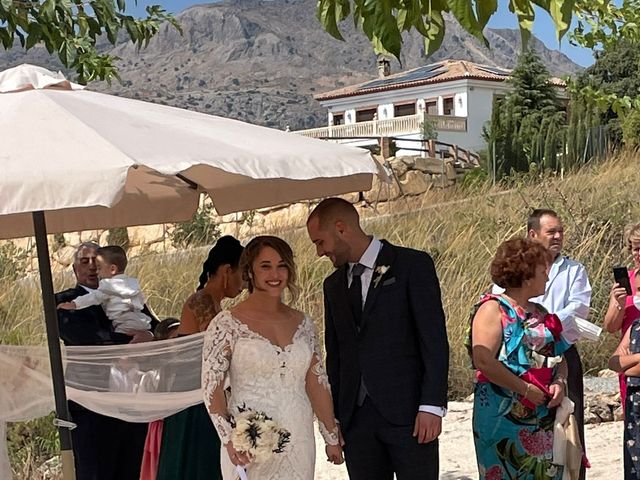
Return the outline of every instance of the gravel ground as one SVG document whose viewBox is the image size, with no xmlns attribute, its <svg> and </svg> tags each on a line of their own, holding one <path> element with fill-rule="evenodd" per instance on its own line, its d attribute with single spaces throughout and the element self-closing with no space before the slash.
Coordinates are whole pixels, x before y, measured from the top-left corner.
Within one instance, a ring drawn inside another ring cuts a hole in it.
<svg viewBox="0 0 640 480">
<path fill-rule="evenodd" d="M 584 378 L 584 387 L 585 391 L 589 391 L 595 393 L 617 393 L 619 388 L 618 377 L 593 377 L 589 376 Z"/>
</svg>

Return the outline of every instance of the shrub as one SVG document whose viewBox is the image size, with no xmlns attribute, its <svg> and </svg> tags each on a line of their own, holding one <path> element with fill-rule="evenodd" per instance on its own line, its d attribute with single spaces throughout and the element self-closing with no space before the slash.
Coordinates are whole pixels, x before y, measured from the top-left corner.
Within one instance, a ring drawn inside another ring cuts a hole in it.
<svg viewBox="0 0 640 480">
<path fill-rule="evenodd" d="M 459 184 L 463 188 L 472 190 L 486 185 L 490 178 L 490 176 L 485 168 L 474 168 L 466 173 Z"/>
<path fill-rule="evenodd" d="M 26 267 L 27 253 L 25 250 L 19 248 L 12 242 L 7 242 L 0 245 L 0 280 L 15 280 L 24 273 Z"/>
<path fill-rule="evenodd" d="M 437 130 L 436 128 L 437 126 L 435 121 L 429 119 L 425 119 L 420 125 L 420 132 L 423 140 L 437 140 L 438 136 Z"/>
<path fill-rule="evenodd" d="M 121 247 L 126 250 L 128 249 L 130 244 L 130 240 L 128 235 L 128 231 L 126 227 L 116 227 L 108 230 L 107 241 L 107 245 L 116 245 Z"/>
<path fill-rule="evenodd" d="M 172 243 L 175 247 L 182 248 L 193 246 L 198 246 L 209 245 L 215 242 L 220 235 L 220 231 L 217 224 L 212 220 L 213 210 L 212 205 L 205 203 L 194 215 L 190 221 L 178 224 L 170 235 Z"/>
<path fill-rule="evenodd" d="M 623 141 L 625 145 L 632 148 L 636 148 L 640 146 L 640 111 L 635 109 L 626 115 L 622 122 L 622 131 Z"/>
<path fill-rule="evenodd" d="M 49 415 L 27 422 L 10 424 L 7 433 L 9 456 L 16 478 L 31 479 L 41 478 L 37 469 L 48 460 L 56 456 L 60 449 L 57 429 L 53 424 L 54 412 Z"/>
</svg>

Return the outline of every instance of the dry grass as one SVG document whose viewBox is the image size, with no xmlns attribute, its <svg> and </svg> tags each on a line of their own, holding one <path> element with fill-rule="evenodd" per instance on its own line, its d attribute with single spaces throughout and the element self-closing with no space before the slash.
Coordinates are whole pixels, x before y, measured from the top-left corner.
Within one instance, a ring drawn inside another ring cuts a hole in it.
<svg viewBox="0 0 640 480">
<path fill-rule="evenodd" d="M 635 186 L 640 184 L 640 174 L 634 154 L 626 153 L 619 158 L 583 169 L 564 178 L 525 176 L 515 180 L 507 187 L 479 186 L 432 193 L 421 201 L 412 200 L 393 207 L 404 211 L 365 216 L 366 230 L 394 243 L 427 251 L 434 257 L 441 284 L 451 350 L 450 395 L 452 399 L 464 397 L 471 392 L 471 372 L 463 344 L 470 309 L 490 283 L 487 267 L 498 244 L 513 235 L 523 235 L 525 217 L 532 208 L 541 206 L 556 209 L 564 219 L 566 232 L 566 253 L 586 265 L 593 288 L 591 321 L 601 323 L 608 299 L 608 294 L 612 281 L 611 266 L 629 263 L 629 256 L 622 244 L 623 226 L 632 221 L 640 221 L 640 204 L 636 198 Z M 182 304 L 196 286 L 201 263 L 206 254 L 204 248 L 165 255 L 155 254 L 139 257 L 132 262 L 131 273 L 140 279 L 149 302 L 160 317 L 179 316 Z M 44 338 L 37 287 L 32 279 L 25 279 L 0 289 L 0 339 L 1 343 L 30 344 L 42 343 Z M 332 269 L 326 259 L 318 259 L 303 229 L 283 230 L 276 233 L 289 241 L 297 255 L 302 291 L 298 306 L 320 321 L 322 317 L 322 280 Z M 595 372 L 604 367 L 617 339 L 605 334 L 599 342 L 580 345 L 586 372 Z M 72 283 L 72 277 L 58 276 L 55 286 L 62 288 Z"/>
</svg>

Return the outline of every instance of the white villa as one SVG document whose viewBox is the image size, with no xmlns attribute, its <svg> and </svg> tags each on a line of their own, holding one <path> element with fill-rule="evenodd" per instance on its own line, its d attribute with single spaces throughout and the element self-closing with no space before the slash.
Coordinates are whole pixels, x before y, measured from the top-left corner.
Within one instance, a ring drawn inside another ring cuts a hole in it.
<svg viewBox="0 0 640 480">
<path fill-rule="evenodd" d="M 340 142 L 363 146 L 376 143 L 374 139 L 364 139 L 360 137 L 390 136 L 409 139 L 420 139 L 421 123 L 428 118 L 434 123 L 438 136 L 437 141 L 456 145 L 474 151 L 486 148 L 482 133 L 483 126 L 490 120 L 494 99 L 504 96 L 512 88 L 505 81 L 510 75 L 511 70 L 460 60 L 448 60 L 427 65 L 395 74 L 389 74 L 389 61 L 384 59 L 378 62 L 378 78 L 373 80 L 316 95 L 315 99 L 328 109 L 328 126 L 296 132 L 303 135 L 319 138 L 335 138 Z M 397 140 L 397 148 L 419 148 L 418 142 L 404 142 Z M 551 82 L 559 88 L 560 98 L 564 97 L 564 81 L 554 78 Z M 408 151 L 402 153 L 412 154 Z"/>
</svg>

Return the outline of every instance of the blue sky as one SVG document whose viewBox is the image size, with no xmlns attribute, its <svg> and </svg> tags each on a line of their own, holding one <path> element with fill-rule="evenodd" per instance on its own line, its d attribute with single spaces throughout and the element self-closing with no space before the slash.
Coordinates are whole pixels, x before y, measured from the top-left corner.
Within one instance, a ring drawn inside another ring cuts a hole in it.
<svg viewBox="0 0 640 480">
<path fill-rule="evenodd" d="M 586 49 L 574 47 L 570 45 L 566 36 L 558 45 L 553 24 L 551 19 L 546 12 L 541 11 L 537 11 L 536 18 L 534 24 L 534 34 L 539 38 L 550 48 L 556 49 L 561 51 L 567 55 L 575 62 L 583 66 L 587 66 L 593 63 L 592 51 Z M 134 0 L 127 0 L 127 12 L 139 16 L 144 15 L 144 8 L 146 5 L 159 4 L 172 13 L 177 13 L 192 5 L 206 3 L 205 1 L 177 0 L 138 0 L 138 4 L 134 5 Z M 517 28 L 517 20 L 515 16 L 509 12 L 507 6 L 509 1 L 505 0 L 499 0 L 499 10 L 490 21 L 489 26 L 495 28 Z"/>
</svg>

